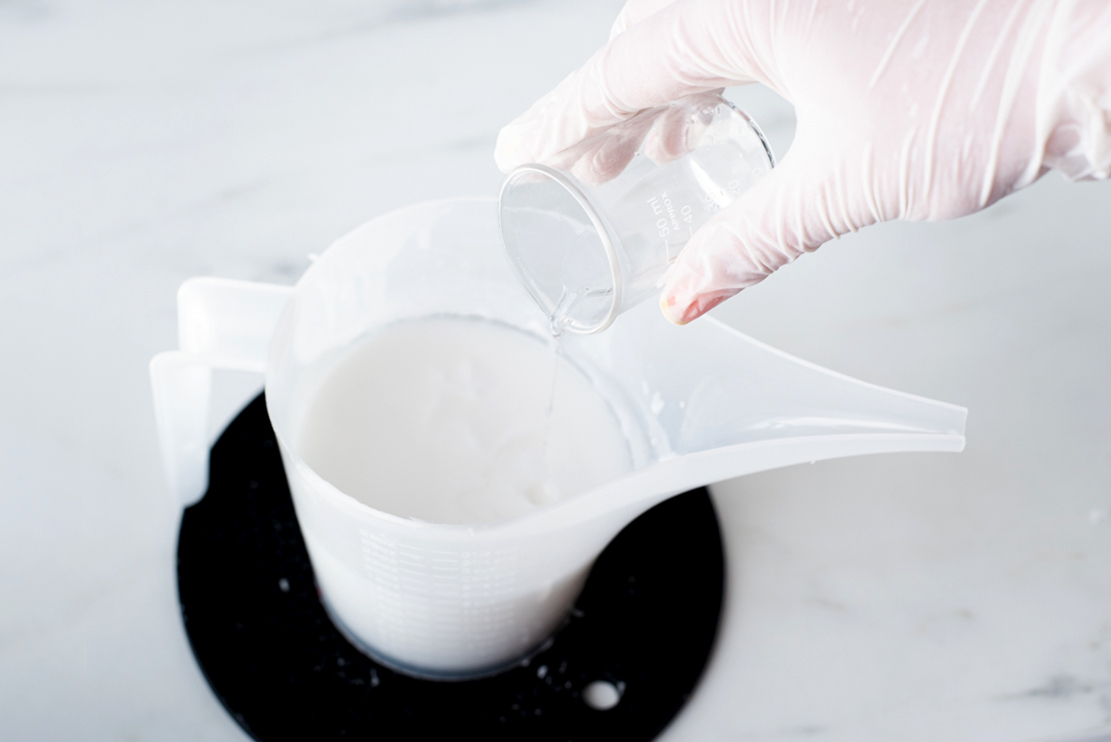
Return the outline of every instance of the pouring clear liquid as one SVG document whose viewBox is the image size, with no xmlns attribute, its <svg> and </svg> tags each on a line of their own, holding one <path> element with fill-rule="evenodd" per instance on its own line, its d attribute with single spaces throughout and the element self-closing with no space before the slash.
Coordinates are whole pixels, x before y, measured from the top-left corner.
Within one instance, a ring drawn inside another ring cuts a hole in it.
<svg viewBox="0 0 1111 742">
<path fill-rule="evenodd" d="M 529 500 L 526 486 L 506 496 L 507 509 L 484 500 L 481 513 L 465 507 L 461 476 L 515 468 L 494 455 L 500 448 L 496 429 L 480 426 L 474 450 L 435 446 L 468 436 L 434 436 L 475 412 L 479 420 L 529 419 L 536 453 L 543 436 L 554 362 L 548 311 L 541 315 L 507 264 L 498 242 L 497 206 L 492 201 L 453 201 L 421 205 L 381 217 L 333 245 L 301 279 L 279 318 L 261 334 L 267 365 L 266 398 L 298 518 L 322 596 L 334 619 L 366 650 L 416 674 L 469 678 L 507 666 L 534 650 L 558 627 L 599 552 L 632 518 L 671 494 L 724 479 L 801 462 L 886 451 L 957 450 L 963 445 L 964 410 L 851 380 L 773 350 L 708 318 L 684 328 L 671 327 L 648 303 L 627 313 L 608 331 L 595 334 L 565 333 L 559 365 L 548 456 L 561 499 L 543 509 Z M 326 418 L 348 416 L 334 431 L 315 432 L 305 413 L 316 405 Z M 329 441 L 347 447 L 347 462 L 328 461 Z M 331 378 L 347 360 L 353 370 L 346 381 Z M 433 508 L 413 509 L 431 489 Z M 590 463 L 610 441 L 610 454 Z M 361 347 L 367 358 L 360 364 L 353 360 Z M 240 322 L 214 324 L 239 331 Z M 458 498 L 435 499 L 450 489 Z M 356 381 L 364 390 L 342 391 Z"/>
</svg>

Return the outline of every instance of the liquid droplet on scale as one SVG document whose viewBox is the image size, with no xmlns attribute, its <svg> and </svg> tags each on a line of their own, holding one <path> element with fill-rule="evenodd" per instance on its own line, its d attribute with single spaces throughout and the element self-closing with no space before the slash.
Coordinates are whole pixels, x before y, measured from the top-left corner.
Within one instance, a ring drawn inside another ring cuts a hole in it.
<svg viewBox="0 0 1111 742">
<path fill-rule="evenodd" d="M 623 684 L 618 685 L 602 680 L 597 680 L 585 687 L 582 694 L 583 699 L 587 706 L 596 710 L 603 711 L 612 709 L 620 702 L 623 691 Z"/>
</svg>

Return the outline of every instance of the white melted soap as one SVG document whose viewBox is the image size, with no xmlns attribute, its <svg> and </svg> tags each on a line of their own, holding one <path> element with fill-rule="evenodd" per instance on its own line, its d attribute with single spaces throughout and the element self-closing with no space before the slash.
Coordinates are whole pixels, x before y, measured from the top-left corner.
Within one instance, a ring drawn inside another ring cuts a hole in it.
<svg viewBox="0 0 1111 742">
<path fill-rule="evenodd" d="M 340 490 L 370 506 L 392 514 L 439 523 L 474 524 L 508 519 L 587 490 L 630 470 L 629 448 L 614 414 L 602 396 L 578 370 L 537 339 L 506 326 L 480 320 L 442 318 L 402 323 L 380 330 L 354 346 L 325 376 L 307 405 L 297 439 L 297 449 L 311 468 Z"/>
</svg>

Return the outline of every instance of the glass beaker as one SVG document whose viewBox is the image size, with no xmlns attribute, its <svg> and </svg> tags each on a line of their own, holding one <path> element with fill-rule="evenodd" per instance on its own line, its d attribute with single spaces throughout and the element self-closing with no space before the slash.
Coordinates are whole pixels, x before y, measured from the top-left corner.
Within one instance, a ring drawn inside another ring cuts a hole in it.
<svg viewBox="0 0 1111 742">
<path fill-rule="evenodd" d="M 774 156 L 756 122 L 715 92 L 689 96 L 665 106 L 644 110 L 627 120 L 557 155 L 550 164 L 525 164 L 511 172 L 500 191 L 499 214 L 502 239 L 515 270 L 530 294 L 550 319 L 555 335 L 564 329 L 583 334 L 597 333 L 609 327 L 618 315 L 659 292 L 659 280 L 694 232 L 774 166 Z"/>
</svg>

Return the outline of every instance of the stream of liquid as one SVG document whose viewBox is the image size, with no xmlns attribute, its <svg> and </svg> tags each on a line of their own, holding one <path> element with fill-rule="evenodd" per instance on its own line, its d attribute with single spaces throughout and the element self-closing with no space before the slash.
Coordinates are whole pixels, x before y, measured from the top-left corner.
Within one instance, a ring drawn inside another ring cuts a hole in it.
<svg viewBox="0 0 1111 742">
<path fill-rule="evenodd" d="M 618 421 L 606 401 L 586 377 L 563 356 L 562 343 L 556 342 L 554 369 L 551 345 L 509 326 L 475 319 L 436 318 L 400 323 L 369 335 L 333 364 L 305 405 L 294 446 L 314 471 L 342 491 L 371 506 L 396 515 L 441 523 L 484 523 L 515 517 L 615 478 L 630 468 L 629 450 Z"/>
<path fill-rule="evenodd" d="M 542 444 L 541 459 L 541 465 L 547 469 L 550 465 L 548 459 L 549 442 L 551 437 L 551 423 L 554 413 L 558 378 L 560 365 L 563 358 L 562 327 L 558 325 L 553 317 L 551 323 L 551 330 L 555 343 L 555 358 L 552 373 L 552 378 L 545 415 L 545 427 Z"/>
<path fill-rule="evenodd" d="M 549 330 L 555 343 L 555 358 L 553 366 L 552 380 L 546 412 L 546 420 L 545 431 L 542 445 L 541 464 L 545 468 L 549 466 L 547 455 L 551 433 L 551 422 L 554 412 L 558 377 L 560 364 L 563 358 L 563 344 L 562 339 L 566 325 L 570 322 L 569 313 L 574 304 L 582 297 L 584 292 L 570 292 L 564 287 L 563 293 L 556 307 L 549 316 Z"/>
</svg>

